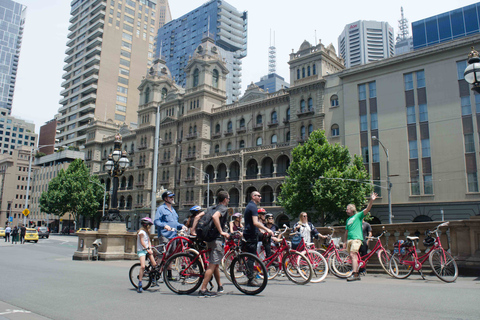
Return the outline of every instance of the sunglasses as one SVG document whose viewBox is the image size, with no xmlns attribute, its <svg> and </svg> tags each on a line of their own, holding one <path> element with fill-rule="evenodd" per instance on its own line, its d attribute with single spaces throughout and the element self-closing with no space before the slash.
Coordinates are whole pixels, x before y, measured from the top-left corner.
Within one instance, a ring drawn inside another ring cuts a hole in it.
<svg viewBox="0 0 480 320">
<path fill-rule="evenodd" d="M 256 197 L 261 197 L 261 195 L 253 195 Z"/>
</svg>

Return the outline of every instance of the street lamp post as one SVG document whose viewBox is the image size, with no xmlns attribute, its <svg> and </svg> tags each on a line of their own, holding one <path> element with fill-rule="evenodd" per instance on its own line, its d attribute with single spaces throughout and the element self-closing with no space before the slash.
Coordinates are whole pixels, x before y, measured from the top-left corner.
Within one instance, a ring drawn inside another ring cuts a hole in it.
<svg viewBox="0 0 480 320">
<path fill-rule="evenodd" d="M 465 70 L 464 73 L 464 78 L 468 83 L 472 84 L 472 88 L 471 90 L 477 92 L 475 93 L 480 93 L 480 60 L 479 53 L 473 48 L 475 47 L 471 47 L 471 51 L 468 56 L 468 65 Z"/>
<path fill-rule="evenodd" d="M 388 150 L 383 144 L 376 136 L 372 136 L 372 140 L 374 141 L 378 141 L 378 142 L 382 147 L 386 154 L 387 160 L 387 182 L 388 198 L 389 218 L 389 224 L 392 224 L 392 220 L 393 216 L 392 212 L 391 193 L 392 185 L 390 181 L 389 159 L 389 152 Z"/>
<path fill-rule="evenodd" d="M 210 191 L 209 184 L 209 174 L 200 169 L 195 167 L 195 166 L 191 165 L 193 166 L 189 166 L 192 168 L 197 170 L 201 172 L 207 180 L 207 209 L 209 206 L 209 195 Z"/>
<path fill-rule="evenodd" d="M 108 173 L 113 179 L 113 189 L 111 201 L 111 209 L 110 207 L 108 217 L 104 216 L 102 220 L 105 221 L 116 221 L 123 222 L 123 218 L 120 216 L 118 208 L 117 194 L 119 182 L 119 177 L 122 176 L 129 163 L 126 151 L 121 151 L 122 142 L 122 138 L 120 134 L 117 134 L 115 137 L 113 154 L 110 154 L 108 160 L 105 164 L 105 167 Z"/>
</svg>

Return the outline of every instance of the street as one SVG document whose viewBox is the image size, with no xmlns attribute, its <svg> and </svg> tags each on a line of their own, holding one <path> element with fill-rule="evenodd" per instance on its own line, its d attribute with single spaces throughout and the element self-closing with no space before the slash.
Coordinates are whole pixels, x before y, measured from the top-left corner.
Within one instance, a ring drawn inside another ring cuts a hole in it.
<svg viewBox="0 0 480 320">
<path fill-rule="evenodd" d="M 73 261 L 72 257 L 77 245 L 77 236 L 63 236 L 51 235 L 49 239 L 40 239 L 38 243 L 32 243 L 12 245 L 0 238 L 0 286 L 0 319 L 129 319 L 149 317 L 158 317 L 164 319 L 194 318 L 199 319 L 243 319 L 251 317 L 273 319 L 315 319 L 319 318 L 340 319 L 409 319 L 478 319 L 478 295 L 480 288 L 480 278 L 461 277 L 453 284 L 444 283 L 434 276 L 427 276 L 427 280 L 422 280 L 419 274 L 415 272 L 406 280 L 393 279 L 385 274 L 368 274 L 359 281 L 348 283 L 329 274 L 323 283 L 301 286 L 293 284 L 283 277 L 270 281 L 266 289 L 258 296 L 245 296 L 224 278 L 225 293 L 215 298 L 200 298 L 195 294 L 184 296 L 174 294 L 163 284 L 138 295 L 128 280 L 128 269 L 137 261 Z"/>
</svg>

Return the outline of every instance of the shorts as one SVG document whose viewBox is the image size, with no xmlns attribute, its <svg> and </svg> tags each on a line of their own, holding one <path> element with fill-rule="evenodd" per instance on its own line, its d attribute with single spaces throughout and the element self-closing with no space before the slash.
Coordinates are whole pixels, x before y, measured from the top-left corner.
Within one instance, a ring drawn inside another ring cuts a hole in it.
<svg viewBox="0 0 480 320">
<path fill-rule="evenodd" d="M 221 239 L 217 239 L 210 242 L 207 242 L 207 248 L 212 250 L 209 252 L 209 256 L 208 259 L 210 264 L 214 264 L 218 265 L 220 264 L 223 257 L 224 250 L 223 247 L 223 240 Z"/>
<path fill-rule="evenodd" d="M 145 249 L 143 250 L 137 251 L 137 256 L 139 257 L 146 256 L 147 254 L 147 250 Z"/>
<path fill-rule="evenodd" d="M 362 244 L 362 240 L 348 240 L 347 243 L 347 252 L 351 253 L 352 252 L 357 253 L 355 252 L 359 252 L 360 247 Z"/>
</svg>

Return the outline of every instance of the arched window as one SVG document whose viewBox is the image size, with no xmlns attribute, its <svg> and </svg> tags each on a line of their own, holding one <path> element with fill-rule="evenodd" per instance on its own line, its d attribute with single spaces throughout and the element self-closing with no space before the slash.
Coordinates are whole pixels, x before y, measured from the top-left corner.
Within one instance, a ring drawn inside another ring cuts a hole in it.
<svg viewBox="0 0 480 320">
<path fill-rule="evenodd" d="M 311 76 L 311 69 L 309 65 L 307 68 L 307 76 Z"/>
<path fill-rule="evenodd" d="M 313 100 L 314 99 L 310 98 L 308 100 L 308 110 L 311 111 L 313 110 Z"/>
<path fill-rule="evenodd" d="M 191 147 L 189 145 L 188 150 L 188 154 L 191 154 Z"/>
<path fill-rule="evenodd" d="M 231 151 L 232 147 L 232 146 L 231 142 L 228 142 L 227 147 L 227 151 Z"/>
<path fill-rule="evenodd" d="M 187 177 L 190 177 L 191 173 L 191 169 L 189 166 L 187 169 Z"/>
<path fill-rule="evenodd" d="M 261 137 L 258 137 L 256 141 L 256 145 L 258 146 L 261 146 L 263 141 Z"/>
<path fill-rule="evenodd" d="M 227 130 L 228 132 L 232 132 L 233 130 L 232 123 L 230 120 L 227 125 Z"/>
<path fill-rule="evenodd" d="M 311 123 L 308 127 L 308 134 L 310 135 L 313 131 L 313 126 Z"/>
<path fill-rule="evenodd" d="M 287 132 L 286 135 L 286 142 L 289 142 L 290 140 L 290 132 Z"/>
<path fill-rule="evenodd" d="M 300 110 L 301 112 L 305 112 L 305 106 L 306 108 L 305 100 L 302 99 L 300 103 Z"/>
<path fill-rule="evenodd" d="M 199 69 L 195 69 L 193 75 L 193 87 L 194 87 L 198 86 L 199 82 Z"/>
<path fill-rule="evenodd" d="M 277 112 L 275 111 L 274 110 L 271 114 L 271 123 L 273 124 L 277 123 Z"/>
<path fill-rule="evenodd" d="M 189 134 L 192 134 L 193 130 L 192 126 L 190 126 L 189 129 Z"/>
<path fill-rule="evenodd" d="M 197 126 L 195 125 L 194 124 L 193 131 L 194 134 L 197 133 Z"/>
<path fill-rule="evenodd" d="M 332 95 L 330 99 L 331 103 L 331 107 L 335 107 L 339 106 L 338 96 L 336 95 Z"/>
<path fill-rule="evenodd" d="M 192 151 L 193 155 L 197 154 L 196 153 L 196 146 L 193 146 Z"/>
<path fill-rule="evenodd" d="M 256 120 L 256 124 L 258 125 L 262 124 L 262 115 L 258 114 L 260 115 L 257 115 Z"/>
<path fill-rule="evenodd" d="M 212 85 L 214 88 L 218 88 L 219 74 L 219 72 L 215 69 L 214 68 L 212 75 Z"/>
<path fill-rule="evenodd" d="M 167 141 L 168 139 L 168 134 L 169 133 L 165 132 L 165 139 L 163 140 Z"/>
<path fill-rule="evenodd" d="M 286 112 L 286 121 L 290 121 L 290 108 L 288 108 Z"/>
<path fill-rule="evenodd" d="M 297 79 L 300 79 L 300 69 L 297 69 Z"/>
<path fill-rule="evenodd" d="M 301 138 L 305 139 L 306 131 L 305 130 L 305 126 L 302 126 L 301 129 Z"/>
<path fill-rule="evenodd" d="M 220 124 L 217 123 L 215 127 L 215 133 L 220 133 Z"/>
<path fill-rule="evenodd" d="M 172 138 L 172 132 L 169 132 L 169 140 L 173 139 Z"/>
<path fill-rule="evenodd" d="M 150 89 L 148 86 L 145 90 L 145 103 L 148 103 L 150 99 Z"/>
<path fill-rule="evenodd" d="M 245 127 L 245 120 L 246 119 L 242 118 L 241 117 L 240 121 L 239 125 L 240 123 L 240 127 Z"/>
<path fill-rule="evenodd" d="M 239 148 L 244 148 L 245 147 L 245 143 L 244 140 L 241 140 L 239 144 Z"/>
<path fill-rule="evenodd" d="M 219 146 L 217 143 L 214 148 L 214 152 L 217 153 L 219 153 Z"/>
<path fill-rule="evenodd" d="M 333 124 L 331 127 L 331 135 L 335 137 L 340 135 L 339 130 L 339 125 L 337 124 Z"/>
<path fill-rule="evenodd" d="M 302 68 L 302 78 L 305 78 L 305 68 Z"/>
<path fill-rule="evenodd" d="M 277 142 L 277 135 L 275 134 L 271 136 L 271 144 L 276 144 Z"/>
<path fill-rule="evenodd" d="M 316 66 L 317 65 L 313 64 L 313 75 L 316 75 Z"/>
<path fill-rule="evenodd" d="M 161 94 L 162 100 L 165 100 L 168 92 L 166 88 L 162 88 Z"/>
</svg>

